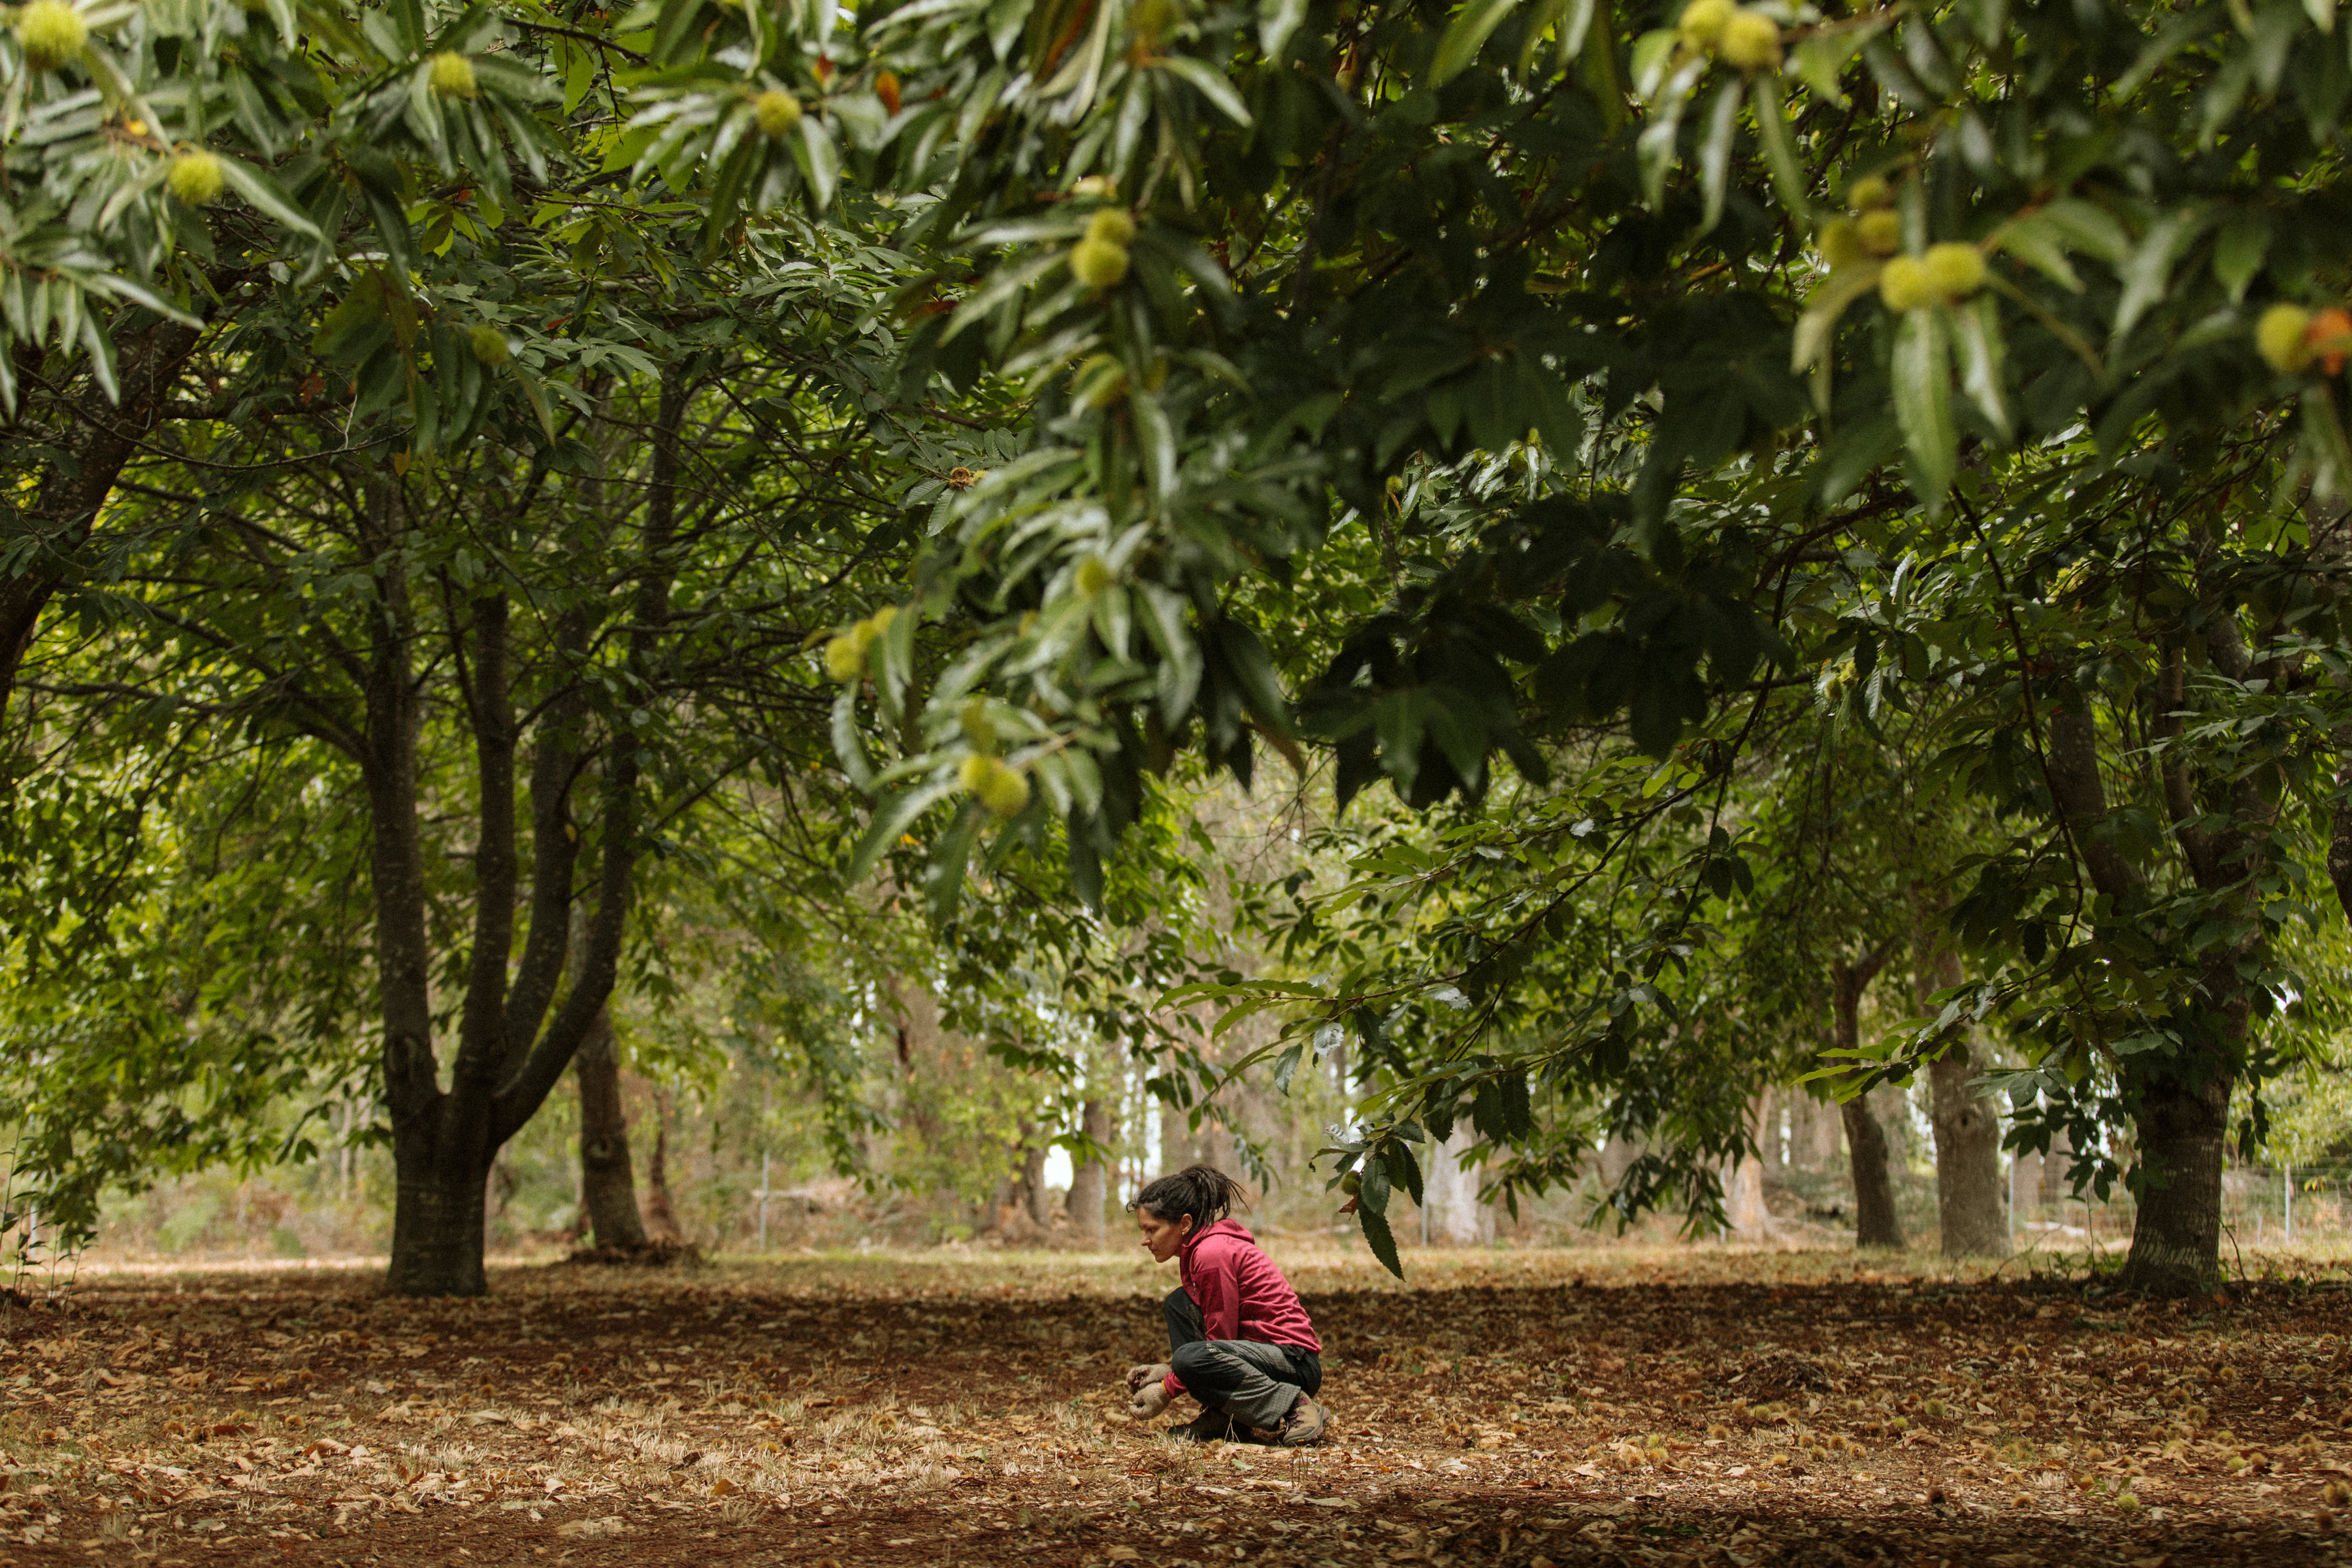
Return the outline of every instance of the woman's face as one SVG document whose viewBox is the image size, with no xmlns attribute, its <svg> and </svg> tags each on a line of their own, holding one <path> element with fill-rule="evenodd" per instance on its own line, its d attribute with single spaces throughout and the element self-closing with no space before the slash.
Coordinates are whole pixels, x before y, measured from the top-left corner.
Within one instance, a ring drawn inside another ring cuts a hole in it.
<svg viewBox="0 0 2352 1568">
<path fill-rule="evenodd" d="M 1164 1262 L 1176 1256 L 1193 1226 L 1192 1215 L 1182 1215 L 1173 1222 L 1161 1218 L 1148 1208 L 1138 1208 L 1136 1215 L 1141 1235 L 1141 1244 L 1156 1262 Z"/>
</svg>

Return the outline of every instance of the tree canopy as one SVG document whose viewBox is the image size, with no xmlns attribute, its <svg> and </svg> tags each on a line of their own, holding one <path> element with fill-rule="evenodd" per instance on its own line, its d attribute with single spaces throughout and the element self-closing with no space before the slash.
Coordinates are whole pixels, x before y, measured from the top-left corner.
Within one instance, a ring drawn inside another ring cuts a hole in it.
<svg viewBox="0 0 2352 1568">
<path fill-rule="evenodd" d="M 1712 1212 L 1759 1087 L 1802 1074 L 1844 1096 L 1945 1063 L 1958 1109 L 1996 1068 L 2022 1147 L 2067 1132 L 2084 1183 L 2137 1195 L 2133 1284 L 2193 1289 L 2217 1268 L 2223 1145 L 2264 1136 L 2263 1083 L 2326 1048 L 2336 1012 L 2323 870 L 2352 909 L 2352 822 L 2344 777 L 2347 238 L 2334 166 L 2352 74 L 2332 5 L 1813 5 L 940 0 L 866 6 L 664 0 L 631 10 L 32 1 L 0 47 L 9 185 L 0 384 L 13 487 L 0 551 L 9 1036 L 26 1047 L 6 1098 L 59 1194 L 135 1178 L 142 1147 L 233 1153 L 247 1110 L 372 1053 L 401 1174 L 396 1286 L 476 1290 L 488 1160 L 543 1100 L 621 973 L 649 879 L 701 879 L 782 932 L 912 915 L 981 990 L 1029 952 L 1128 1050 L 1190 1052 L 1176 1103 L 1258 1067 L 1275 1086 L 1349 1040 L 1363 1095 L 1329 1171 L 1390 1263 L 1384 1202 L 1465 1121 L 1503 1192 L 1544 1191 L 1607 1139 L 1644 1142 L 1614 1202 Z M 1152 899 L 1188 855 L 1158 792 L 1204 769 L 1329 803 L 1321 856 L 1238 900 L 1265 963 L 1245 975 Z M 1907 950 L 1920 1016 L 1885 1039 L 1823 1038 L 1822 1011 Z M 1280 1024 L 1265 1048 L 1214 1065 L 1168 1012 L 1203 1004 Z M 751 863 L 773 822 L 822 863 Z"/>
</svg>

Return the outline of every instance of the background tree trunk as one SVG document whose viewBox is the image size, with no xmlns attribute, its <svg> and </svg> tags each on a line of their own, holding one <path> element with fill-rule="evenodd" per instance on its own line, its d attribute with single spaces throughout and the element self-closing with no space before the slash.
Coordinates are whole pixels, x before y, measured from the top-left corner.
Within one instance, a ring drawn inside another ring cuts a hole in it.
<svg viewBox="0 0 2352 1568">
<path fill-rule="evenodd" d="M 683 1240 L 683 1233 L 677 1217 L 667 1177 L 667 1126 L 670 1117 L 670 1101 L 667 1090 L 656 1089 L 656 1137 L 649 1162 L 646 1195 L 645 1203 L 645 1230 L 650 1240 L 675 1244 Z"/>
<path fill-rule="evenodd" d="M 647 1239 L 639 1210 L 617 1057 L 615 1032 L 608 1005 L 599 1009 L 581 1044 L 572 1067 L 581 1103 L 580 1147 L 583 1215 L 598 1247 L 628 1250 L 643 1248 Z M 588 923 L 584 908 L 576 908 L 572 921 L 573 984 L 577 984 L 578 956 L 585 952 Z"/>
<path fill-rule="evenodd" d="M 1855 1200 L 1857 1246 L 1864 1247 L 1902 1248 L 1906 1242 L 1895 1210 L 1885 1134 L 1861 1095 L 1842 1101 L 1841 1115 L 1847 1141 Z M 1853 964 L 1840 963 L 1833 967 L 1833 1027 L 1836 1045 L 1842 1053 L 1856 1049 L 1859 1040 L 1858 1005 L 1864 990 L 1886 961 L 1887 948 L 1882 947 Z M 1850 1055 L 1837 1059 L 1851 1062 Z"/>
<path fill-rule="evenodd" d="M 1068 1207 L 1074 1239 L 1081 1246 L 1098 1248 L 1105 1244 L 1107 1196 L 1109 1169 L 1107 1160 L 1091 1159 L 1075 1167 Z M 1108 1102 L 1098 1097 L 1084 1100 L 1081 1116 L 1083 1132 L 1094 1142 L 1108 1148 L 1114 1136 Z"/>
<path fill-rule="evenodd" d="M 1042 1230 L 1050 1227 L 1052 1208 L 1046 1186 L 1045 1171 L 1048 1150 L 1035 1130 L 1026 1128 L 1024 1123 L 1022 1184 L 1024 1201 L 1029 1219 Z"/>
<path fill-rule="evenodd" d="M 639 1212 L 612 1022 L 608 1010 L 600 1011 L 582 1044 L 574 1066 L 581 1102 L 580 1155 L 583 1215 L 597 1247 L 625 1249 L 642 1248 L 648 1238 Z"/>
<path fill-rule="evenodd" d="M 1997 1103 L 1970 1087 L 1978 1071 L 1971 1032 L 1962 1027 L 1946 1053 L 1930 1066 L 1931 1122 L 1936 1149 L 1938 1216 L 1944 1257 L 2004 1257 L 2010 1251 L 2000 1161 L 2000 1123 Z M 1944 935 L 1942 900 L 1916 883 L 1912 889 L 1914 910 L 1914 987 L 1918 1011 L 1925 1015 L 1933 993 L 1959 985 L 1963 978 L 1959 957 Z"/>
</svg>

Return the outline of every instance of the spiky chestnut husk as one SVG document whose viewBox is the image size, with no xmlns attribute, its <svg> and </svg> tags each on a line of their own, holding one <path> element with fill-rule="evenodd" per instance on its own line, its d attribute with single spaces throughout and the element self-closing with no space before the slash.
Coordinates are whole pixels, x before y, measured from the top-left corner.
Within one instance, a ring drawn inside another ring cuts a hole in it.
<svg viewBox="0 0 2352 1568">
<path fill-rule="evenodd" d="M 466 55 L 446 50 L 433 57 L 430 66 L 430 86 L 436 95 L 448 99 L 471 100 L 477 96 L 478 89 L 474 64 Z"/>
<path fill-rule="evenodd" d="M 1713 52 L 1718 44 L 1727 24 L 1738 9 L 1731 0 L 1689 0 L 1676 21 L 1676 32 L 1681 42 L 1694 52 Z"/>
<path fill-rule="evenodd" d="M 778 89 L 771 89 L 756 95 L 752 100 L 755 120 L 762 134 L 772 139 L 780 139 L 796 128 L 803 118 L 803 106 L 793 95 Z"/>
<path fill-rule="evenodd" d="M 1893 193 L 1889 182 L 1880 175 L 1872 174 L 1856 179 L 1847 189 L 1845 198 L 1850 211 L 1864 213 L 1891 205 Z"/>
<path fill-rule="evenodd" d="M 1857 226 L 1852 219 L 1841 216 L 1832 218 L 1823 224 L 1817 237 L 1817 245 L 1821 254 L 1833 270 L 1862 264 L 1872 258 L 1864 244 Z"/>
<path fill-rule="evenodd" d="M 1778 22 L 1759 12 L 1742 9 L 1727 20 L 1716 49 L 1720 58 L 1737 68 L 1748 72 L 1780 69 L 1782 55 L 1781 30 Z"/>
<path fill-rule="evenodd" d="M 2306 341 L 2306 331 L 2311 323 L 2311 312 L 2300 307 L 2284 303 L 2272 306 L 2260 316 L 2255 331 L 2256 344 L 2263 358 L 2278 373 L 2294 374 L 2307 370 L 2316 354 Z"/>
<path fill-rule="evenodd" d="M 164 181 L 172 195 L 191 207 L 202 208 L 217 200 L 224 191 L 226 179 L 221 159 L 207 152 L 191 149 L 178 153 L 172 158 Z"/>
<path fill-rule="evenodd" d="M 1072 249 L 1070 262 L 1072 272 L 1082 283 L 1094 289 L 1108 289 L 1122 282 L 1129 268 L 1129 257 L 1126 247 L 1106 239 L 1088 237 L 1080 240 Z"/>
<path fill-rule="evenodd" d="M 1107 242 L 1123 248 L 1132 244 L 1137 233 L 1137 226 L 1132 217 L 1123 210 L 1116 208 L 1104 208 L 1092 214 L 1085 235 L 1087 239 Z"/>
<path fill-rule="evenodd" d="M 993 756 L 976 755 L 966 758 L 959 767 L 959 781 L 993 815 L 1002 819 L 1018 816 L 1027 804 L 1032 791 L 1024 774 Z"/>
<path fill-rule="evenodd" d="M 1984 284 L 1988 270 L 1982 252 L 1975 246 L 1960 242 L 1942 242 L 1929 246 L 1921 259 L 1931 282 L 1941 298 L 1956 302 L 1974 295 Z"/>
<path fill-rule="evenodd" d="M 88 39 L 88 26 L 79 13 L 63 0 L 34 0 L 18 13 L 15 26 L 26 64 L 35 70 L 52 71 L 79 55 Z"/>
<path fill-rule="evenodd" d="M 1889 259 L 1881 273 L 1879 286 L 1883 300 L 1890 309 L 1900 311 L 1919 310 L 1937 302 L 1939 297 L 1924 261 L 1917 258 L 1902 256 Z"/>
<path fill-rule="evenodd" d="M 1082 406 L 1092 411 L 1101 411 L 1124 400 L 1128 387 L 1128 377 L 1125 368 L 1116 357 L 1108 353 L 1098 353 L 1083 362 L 1073 374 L 1074 398 Z"/>
</svg>

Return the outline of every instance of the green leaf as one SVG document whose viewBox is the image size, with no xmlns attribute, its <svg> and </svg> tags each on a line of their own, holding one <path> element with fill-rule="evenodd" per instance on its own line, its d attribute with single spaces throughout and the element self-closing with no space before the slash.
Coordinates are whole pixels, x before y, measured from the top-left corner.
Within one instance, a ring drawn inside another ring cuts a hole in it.
<svg viewBox="0 0 2352 1568">
<path fill-rule="evenodd" d="M 1374 1212 L 1359 1202 L 1358 1218 L 1368 1245 L 1375 1257 L 1386 1269 L 1402 1281 L 1404 1278 L 1395 1241 L 1391 1228 L 1383 1215 Z"/>
<path fill-rule="evenodd" d="M 1384 1163 L 1377 1157 L 1366 1157 L 1360 1168 L 1361 1185 L 1359 1194 L 1359 1212 L 1384 1216 L 1392 1191 L 1392 1186 Z"/>
<path fill-rule="evenodd" d="M 1441 87 L 1474 61 L 1486 40 L 1517 4 L 1517 0 L 1468 0 L 1452 18 L 1425 74 L 1426 84 L 1433 88 Z"/>
<path fill-rule="evenodd" d="M 1269 61 L 1278 61 L 1288 39 L 1305 21 L 1307 8 L 1307 0 L 1260 0 L 1258 10 L 1260 44 L 1263 55 Z"/>
<path fill-rule="evenodd" d="M 1943 309 L 1907 310 L 1896 331 L 1891 366 L 1895 410 L 1911 461 L 1912 487 L 1931 517 L 1939 516 L 1957 469 L 1958 436 L 1951 403 L 1948 335 Z"/>
<path fill-rule="evenodd" d="M 1720 219 L 1739 109 L 1746 93 L 1742 83 L 1736 77 L 1722 82 L 1709 109 L 1707 127 L 1699 150 L 1699 167 L 1702 185 L 1703 209 L 1699 233 L 1709 233 Z"/>
<path fill-rule="evenodd" d="M 2025 217 L 1998 231 L 1995 248 L 2014 254 L 2070 291 L 2080 293 L 2085 287 L 2066 256 L 2063 232 L 2054 220 L 2041 213 Z"/>
<path fill-rule="evenodd" d="M 1793 336 L 1792 369 L 1795 374 L 1803 374 L 1827 352 L 1838 320 L 1852 302 L 1875 289 L 1883 268 L 1878 262 L 1872 262 L 1838 270 L 1819 285 L 1807 300 Z"/>
<path fill-rule="evenodd" d="M 1405 1189 L 1416 1205 L 1424 1204 L 1423 1174 L 1418 1161 L 1406 1142 L 1400 1137 L 1386 1143 L 1382 1152 L 1383 1162 L 1392 1184 Z"/>
<path fill-rule="evenodd" d="M 2204 215 L 2194 208 L 2168 214 L 2152 224 L 2120 271 L 2124 288 L 2116 310 L 2111 342 L 2120 344 L 2145 312 L 2164 297 L 2169 284 L 2173 264 L 2203 228 Z"/>
<path fill-rule="evenodd" d="M 1221 112 L 1237 125 L 1246 127 L 1252 123 L 1252 119 L 1243 100 L 1226 79 L 1204 62 L 1188 57 L 1171 55 L 1159 61 L 1160 68 L 1177 76 L 1198 90 Z"/>
<path fill-rule="evenodd" d="M 1989 292 L 1954 309 L 1953 320 L 1961 368 L 1961 385 L 1972 403 L 2005 440 L 2014 438 L 2013 422 L 2007 406 L 2003 381 L 2004 343 L 1996 297 Z"/>
<path fill-rule="evenodd" d="M 845 873 L 845 880 L 853 884 L 863 879 L 908 828 L 928 809 L 959 787 L 952 780 L 941 780 L 913 786 L 887 798 L 877 809 L 874 819 L 854 852 Z"/>
<path fill-rule="evenodd" d="M 1753 110 L 1759 142 L 1776 193 L 1785 210 L 1800 223 L 1810 222 L 1811 211 L 1808 183 L 1797 155 L 1788 122 L 1786 107 L 1779 77 L 1768 71 L 1758 75 L 1753 87 Z"/>
<path fill-rule="evenodd" d="M 1654 210 L 1662 203 L 1665 181 L 1675 164 L 1682 111 L 1707 63 L 1702 58 L 1686 62 L 1669 79 L 1660 95 L 1652 122 L 1643 129 L 1636 142 L 1637 162 L 1645 204 Z"/>
<path fill-rule="evenodd" d="M 2273 237 L 2273 224 L 2269 215 L 2257 209 L 2242 209 L 2227 218 L 2216 238 L 2212 267 L 2215 279 L 2223 285 L 2232 304 L 2242 302 L 2249 285 L 2263 267 Z"/>
<path fill-rule="evenodd" d="M 1287 1094 L 1290 1084 L 1303 1058 L 1306 1047 L 1304 1042 L 1293 1042 L 1277 1058 L 1272 1071 L 1272 1080 L 1278 1092 Z"/>
</svg>

